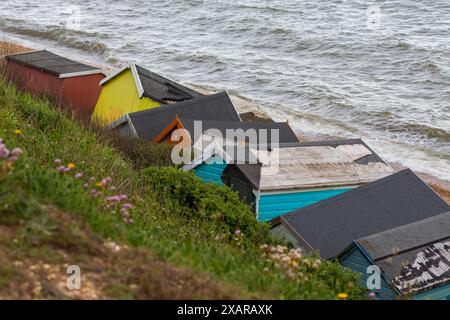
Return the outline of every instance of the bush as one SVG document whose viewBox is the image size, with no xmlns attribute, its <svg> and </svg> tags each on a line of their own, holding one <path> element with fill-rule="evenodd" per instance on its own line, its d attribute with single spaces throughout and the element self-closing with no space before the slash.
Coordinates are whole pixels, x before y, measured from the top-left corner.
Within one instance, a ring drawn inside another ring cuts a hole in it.
<svg viewBox="0 0 450 320">
<path fill-rule="evenodd" d="M 182 171 L 175 168 L 160 168 L 152 167 L 143 171 L 143 181 L 152 187 L 154 191 L 159 195 L 159 200 L 169 198 L 180 214 L 187 218 L 192 219 L 206 220 L 212 223 L 219 230 L 232 237 L 242 235 L 254 245 L 266 243 L 273 241 L 269 233 L 269 229 L 267 224 L 260 223 L 255 219 L 255 215 L 249 207 L 241 202 L 238 195 L 228 187 L 205 183 L 202 181 L 191 172 Z"/>
</svg>

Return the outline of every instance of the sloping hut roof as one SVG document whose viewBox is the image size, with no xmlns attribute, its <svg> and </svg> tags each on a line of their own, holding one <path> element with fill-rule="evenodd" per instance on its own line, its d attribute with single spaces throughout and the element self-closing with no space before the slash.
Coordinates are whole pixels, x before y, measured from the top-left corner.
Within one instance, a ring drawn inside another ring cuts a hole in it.
<svg viewBox="0 0 450 320">
<path fill-rule="evenodd" d="M 218 120 L 241 121 L 239 116 L 226 92 L 223 92 L 208 96 L 204 96 L 170 105 L 162 105 L 156 108 L 150 109 L 128 114 L 111 124 L 110 128 L 114 129 L 125 124 L 133 128 L 136 136 L 144 140 L 152 140 L 160 134 L 177 116 L 182 117 L 199 120 Z"/>
<path fill-rule="evenodd" d="M 384 177 L 394 172 L 392 168 L 388 165 L 360 139 L 353 139 L 349 140 L 321 141 L 314 142 L 281 144 L 277 147 L 271 149 L 267 152 L 254 151 L 258 158 L 260 165 L 256 169 L 253 165 L 237 164 L 236 168 L 242 172 L 249 180 L 255 189 L 262 191 L 275 191 L 301 189 L 324 188 L 346 185 L 358 185 Z"/>
<path fill-rule="evenodd" d="M 341 254 L 354 240 L 435 216 L 450 211 L 450 206 L 408 168 L 399 172 L 349 191 L 337 196 L 318 202 L 312 205 L 281 216 L 272 221 L 273 226 L 281 223 L 306 248 L 314 251 L 319 250 L 322 257 L 327 258 L 334 258 Z"/>
<path fill-rule="evenodd" d="M 135 64 L 130 64 L 117 70 L 101 81 L 100 84 L 103 85 L 123 72 L 129 69 L 132 71 L 133 76 L 140 98 L 145 97 L 161 103 L 171 103 L 183 101 L 199 97 L 203 95 L 195 91 L 164 77 L 161 76 Z"/>
<path fill-rule="evenodd" d="M 401 294 L 419 293 L 439 285 L 450 282 L 450 212 L 442 214 L 362 238 L 356 241 L 370 257 L 374 263 L 381 267 L 387 280 L 392 283 Z"/>
<path fill-rule="evenodd" d="M 103 71 L 97 67 L 92 66 L 68 59 L 46 50 L 35 51 L 10 55 L 5 58 L 8 60 L 17 63 L 46 72 L 59 77 L 60 78 L 65 78 L 92 74 L 103 73 Z"/>
</svg>

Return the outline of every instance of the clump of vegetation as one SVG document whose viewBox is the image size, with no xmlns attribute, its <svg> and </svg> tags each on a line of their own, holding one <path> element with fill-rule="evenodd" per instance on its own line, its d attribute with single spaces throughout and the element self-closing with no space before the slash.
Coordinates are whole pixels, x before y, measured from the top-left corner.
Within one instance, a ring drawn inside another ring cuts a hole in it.
<svg viewBox="0 0 450 320">
<path fill-rule="evenodd" d="M 240 201 L 239 196 L 228 187 L 211 184 L 207 184 L 202 181 L 191 172 L 187 172 L 172 168 L 161 168 L 151 167 L 142 172 L 144 183 L 149 184 L 158 195 L 161 205 L 169 205 L 173 212 L 191 220 L 197 220 L 209 222 L 211 229 L 217 230 L 217 239 L 240 239 L 245 238 L 245 243 L 257 245 L 265 241 L 272 241 L 267 224 L 259 223 L 255 218 L 255 216 L 250 207 Z"/>
<path fill-rule="evenodd" d="M 93 276 L 99 277 L 106 289 L 101 296 L 118 297 L 165 298 L 169 297 L 202 298 L 215 297 L 285 299 L 337 299 L 339 294 L 345 293 L 349 299 L 361 299 L 366 297 L 365 291 L 357 285 L 359 276 L 334 262 L 323 262 L 315 268 L 304 269 L 303 274 L 309 280 L 293 281 L 284 270 L 271 265 L 262 255 L 261 245 L 278 245 L 270 236 L 265 225 L 257 223 L 249 208 L 240 202 L 236 194 L 227 188 L 205 184 L 190 174 L 172 168 L 156 167 L 142 169 L 101 132 L 79 122 L 52 106 L 48 101 L 35 99 L 28 95 L 16 91 L 15 87 L 0 79 L 0 134 L 9 146 L 20 148 L 23 152 L 3 176 L 0 185 L 0 227 L 13 228 L 4 236 L 0 233 L 0 250 L 7 259 L 0 260 L 0 279 L 10 279 L 0 282 L 0 294 L 11 291 L 10 285 L 21 278 L 15 272 L 15 261 L 26 265 L 31 261 L 39 266 L 49 264 L 51 269 L 56 266 L 82 261 Z M 198 290 L 191 291 L 192 295 L 181 295 L 186 288 L 168 280 L 167 272 L 143 270 L 143 277 L 132 276 L 129 270 L 141 270 L 132 263 L 134 256 L 139 266 L 156 260 L 161 267 L 154 270 L 181 270 Z M 115 243 L 119 247 L 129 248 L 126 254 L 112 260 L 97 247 L 98 243 Z M 91 261 L 96 256 L 105 258 L 106 269 L 95 269 Z M 132 223 L 125 222 L 121 210 L 126 202 L 134 207 L 127 212 Z M 120 267 L 126 276 L 114 273 L 114 264 L 123 261 L 124 265 Z M 33 279 L 39 283 L 36 290 L 42 293 L 47 287 L 38 277 Z M 65 217 L 74 227 L 61 226 L 59 217 Z M 109 177 L 104 187 L 96 185 Z M 152 288 L 159 288 L 159 295 L 154 293 Z M 74 233 L 57 231 L 71 229 Z M 120 195 L 127 195 L 125 203 Z M 66 270 L 54 269 L 65 274 Z M 38 256 L 42 261 L 35 261 Z"/>
</svg>

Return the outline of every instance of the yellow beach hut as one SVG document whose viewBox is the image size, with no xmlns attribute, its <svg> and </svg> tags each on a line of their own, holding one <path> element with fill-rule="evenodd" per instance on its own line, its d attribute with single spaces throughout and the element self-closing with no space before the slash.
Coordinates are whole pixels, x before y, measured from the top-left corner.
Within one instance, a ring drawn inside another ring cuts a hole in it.
<svg viewBox="0 0 450 320">
<path fill-rule="evenodd" d="M 102 89 L 93 114 L 93 120 L 101 124 L 108 124 L 128 113 L 140 111 L 153 108 L 163 104 L 172 104 L 202 96 L 201 94 L 163 77 L 137 65 L 130 64 L 114 72 L 100 82 Z"/>
</svg>

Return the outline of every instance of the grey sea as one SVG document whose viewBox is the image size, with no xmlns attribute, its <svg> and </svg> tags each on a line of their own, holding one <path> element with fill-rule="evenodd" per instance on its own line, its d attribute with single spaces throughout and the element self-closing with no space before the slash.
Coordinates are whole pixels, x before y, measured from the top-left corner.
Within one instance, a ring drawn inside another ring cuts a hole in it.
<svg viewBox="0 0 450 320">
<path fill-rule="evenodd" d="M 311 136 L 323 134 L 342 137 L 361 137 L 388 161 L 397 162 L 450 182 L 450 3 L 446 0 L 398 1 L 308 0 L 193 0 L 189 1 L 167 0 L 152 1 L 136 0 L 109 1 L 17 0 L 0 0 L 0 32 L 3 36 L 37 48 L 42 47 L 90 61 L 115 66 L 131 61 L 184 83 L 215 90 L 225 90 L 256 103 L 275 120 L 290 120 L 295 128 Z"/>
</svg>

